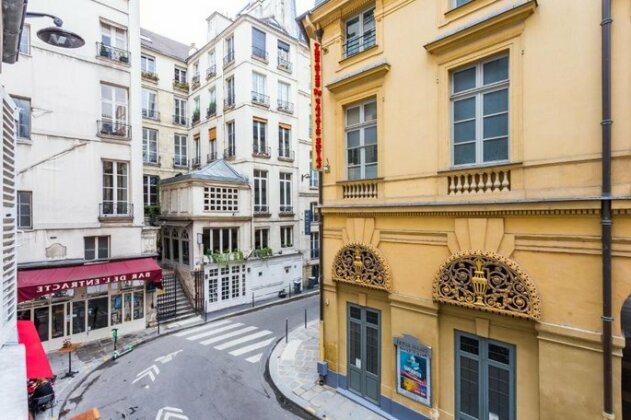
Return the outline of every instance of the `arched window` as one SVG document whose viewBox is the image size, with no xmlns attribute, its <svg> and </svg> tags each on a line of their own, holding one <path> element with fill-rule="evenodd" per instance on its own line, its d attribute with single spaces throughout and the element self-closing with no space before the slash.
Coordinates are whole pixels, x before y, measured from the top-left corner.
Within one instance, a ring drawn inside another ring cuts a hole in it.
<svg viewBox="0 0 631 420">
<path fill-rule="evenodd" d="M 188 232 L 187 230 L 183 230 L 181 235 L 182 241 L 181 239 L 182 247 L 182 258 L 181 262 L 186 265 L 190 265 L 190 261 L 189 250 L 190 244 Z"/>
<path fill-rule="evenodd" d="M 391 290 L 391 280 L 390 269 L 386 262 L 377 249 L 367 245 L 355 243 L 346 245 L 337 254 L 334 261 L 333 272 L 333 280 L 378 289 L 389 291 Z"/>
</svg>

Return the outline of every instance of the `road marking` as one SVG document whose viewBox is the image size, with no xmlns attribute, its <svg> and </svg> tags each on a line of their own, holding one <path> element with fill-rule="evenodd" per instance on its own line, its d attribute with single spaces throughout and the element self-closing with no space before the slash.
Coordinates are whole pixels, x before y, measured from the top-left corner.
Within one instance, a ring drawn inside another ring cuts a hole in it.
<svg viewBox="0 0 631 420">
<path fill-rule="evenodd" d="M 174 336 L 179 337 L 185 336 L 193 333 L 211 328 L 229 323 L 231 321 L 225 320 L 221 321 L 213 322 L 212 323 L 206 324 L 202 326 L 193 328 L 186 330 L 173 334 Z"/>
<path fill-rule="evenodd" d="M 168 354 L 164 356 L 160 356 L 153 361 L 157 362 L 161 362 L 163 364 L 164 364 L 173 360 L 174 357 L 179 353 L 183 351 L 182 349 L 181 349 L 174 352 Z"/>
<path fill-rule="evenodd" d="M 302 341 L 298 340 L 291 340 L 287 345 L 283 351 L 281 355 L 281 360 L 287 361 L 291 361 L 295 360 L 296 355 L 298 348 Z"/>
<path fill-rule="evenodd" d="M 213 330 L 200 333 L 190 337 L 187 337 L 188 340 L 192 341 L 205 337 L 217 334 L 221 332 L 243 326 L 242 322 L 229 325 L 225 326 Z"/>
<path fill-rule="evenodd" d="M 187 416 L 183 414 L 183 410 L 178 408 L 170 407 L 162 407 L 158 412 L 155 419 L 158 420 L 179 419 L 182 420 L 190 420 Z"/>
<path fill-rule="evenodd" d="M 239 356 L 241 355 L 260 348 L 265 347 L 271 343 L 275 338 L 275 337 L 270 338 L 270 339 L 241 348 L 228 353 L 234 356 Z"/>
<path fill-rule="evenodd" d="M 258 328 L 253 326 L 250 326 L 228 333 L 206 340 L 200 342 L 200 344 L 205 345 L 209 345 L 223 340 L 232 337 L 245 333 L 252 331 L 257 329 Z"/>
<path fill-rule="evenodd" d="M 131 383 L 133 384 L 135 383 L 146 376 L 150 378 L 152 382 L 155 382 L 155 375 L 158 375 L 160 372 L 159 368 L 155 365 L 151 365 L 150 367 L 142 371 L 136 375 L 136 379 Z M 155 370 L 155 374 L 154 376 L 154 372 Z"/>
<path fill-rule="evenodd" d="M 255 363 L 259 361 L 262 357 L 263 353 L 259 353 L 246 359 L 246 361 L 250 362 L 251 363 Z"/>
<path fill-rule="evenodd" d="M 215 349 L 219 350 L 223 350 L 252 340 L 263 337 L 272 333 L 271 331 L 266 330 L 260 331 L 256 333 L 251 334 L 244 337 L 227 342 L 214 347 Z"/>
</svg>

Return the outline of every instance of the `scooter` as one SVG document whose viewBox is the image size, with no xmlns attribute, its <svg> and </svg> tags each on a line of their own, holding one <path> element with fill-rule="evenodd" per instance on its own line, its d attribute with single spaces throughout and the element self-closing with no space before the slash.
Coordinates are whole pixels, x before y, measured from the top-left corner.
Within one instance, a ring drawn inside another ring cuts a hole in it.
<svg viewBox="0 0 631 420">
<path fill-rule="evenodd" d="M 118 351 L 116 347 L 117 341 L 117 336 L 118 328 L 112 328 L 112 336 L 114 340 L 113 360 L 115 360 L 120 357 L 132 351 L 134 347 L 130 344 L 126 345 L 121 351 Z"/>
</svg>

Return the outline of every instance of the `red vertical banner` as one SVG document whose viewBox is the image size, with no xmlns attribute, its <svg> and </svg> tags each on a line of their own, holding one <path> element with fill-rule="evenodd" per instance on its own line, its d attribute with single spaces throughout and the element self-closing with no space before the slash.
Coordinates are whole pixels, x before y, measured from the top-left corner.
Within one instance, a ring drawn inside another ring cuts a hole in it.
<svg viewBox="0 0 631 420">
<path fill-rule="evenodd" d="M 315 166 L 319 171 L 322 167 L 322 140 L 321 136 L 322 130 L 322 122 L 321 113 L 322 109 L 321 70 L 321 47 L 319 42 L 315 42 L 313 49 L 314 77 L 314 85 L 313 94 L 315 105 L 314 109 L 315 111 L 314 119 L 315 135 Z"/>
</svg>

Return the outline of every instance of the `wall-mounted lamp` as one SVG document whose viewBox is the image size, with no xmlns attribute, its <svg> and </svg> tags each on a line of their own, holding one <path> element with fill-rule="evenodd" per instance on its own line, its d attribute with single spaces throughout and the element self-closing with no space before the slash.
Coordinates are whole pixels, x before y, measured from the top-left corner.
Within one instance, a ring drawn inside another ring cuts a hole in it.
<svg viewBox="0 0 631 420">
<path fill-rule="evenodd" d="M 328 159 L 327 157 L 325 163 L 322 167 L 322 171 L 325 173 L 329 173 L 330 171 L 330 165 Z"/>
<path fill-rule="evenodd" d="M 309 173 L 305 174 L 302 174 L 301 177 L 301 181 L 304 181 L 306 179 L 311 179 L 311 174 Z"/>
<path fill-rule="evenodd" d="M 82 47 L 85 43 L 82 37 L 74 33 L 61 28 L 63 24 L 62 19 L 51 14 L 34 12 L 26 12 L 26 18 L 43 17 L 48 17 L 53 19 L 54 26 L 49 27 L 42 29 L 37 32 L 37 37 L 47 44 L 62 48 L 77 48 Z"/>
</svg>

